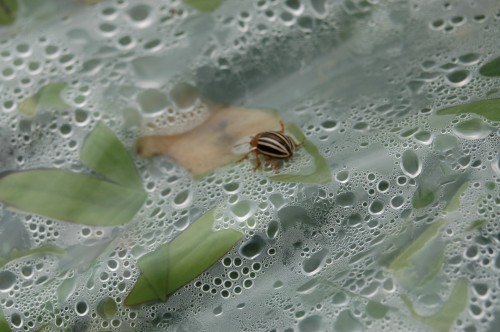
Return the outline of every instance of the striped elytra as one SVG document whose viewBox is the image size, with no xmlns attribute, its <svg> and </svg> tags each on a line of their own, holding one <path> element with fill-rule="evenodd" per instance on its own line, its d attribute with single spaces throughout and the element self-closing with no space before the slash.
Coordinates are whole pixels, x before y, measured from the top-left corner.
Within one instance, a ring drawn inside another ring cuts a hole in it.
<svg viewBox="0 0 500 332">
<path fill-rule="evenodd" d="M 255 147 L 261 154 L 272 157 L 277 158 L 290 158 L 293 154 L 293 150 L 296 144 L 290 137 L 276 131 L 271 131 L 259 134 L 255 143 Z"/>
<path fill-rule="evenodd" d="M 254 169 L 255 170 L 261 167 L 261 162 L 259 156 L 260 155 L 266 156 L 266 162 L 270 163 L 273 169 L 277 169 L 281 166 L 275 162 L 271 162 L 273 158 L 280 159 L 287 159 L 292 157 L 295 149 L 303 144 L 303 141 L 299 144 L 295 142 L 292 138 L 284 133 L 285 131 L 284 125 L 280 120 L 281 130 L 279 131 L 267 131 L 259 133 L 252 138 L 250 142 L 251 150 L 241 158 L 238 162 L 248 158 L 251 153 L 254 153 L 256 158 L 256 165 Z"/>
</svg>

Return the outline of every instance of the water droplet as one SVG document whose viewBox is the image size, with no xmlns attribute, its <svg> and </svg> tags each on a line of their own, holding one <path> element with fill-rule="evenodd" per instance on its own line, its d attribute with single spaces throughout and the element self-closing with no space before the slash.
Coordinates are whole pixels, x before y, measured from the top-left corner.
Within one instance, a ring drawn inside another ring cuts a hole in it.
<svg viewBox="0 0 500 332">
<path fill-rule="evenodd" d="M 446 79 L 451 86 L 456 87 L 461 87 L 467 84 L 471 79 L 471 75 L 469 71 L 467 70 L 456 70 L 446 75 Z"/>
<path fill-rule="evenodd" d="M 266 245 L 266 243 L 264 239 L 258 235 L 254 235 L 252 238 L 245 242 L 240 246 L 240 254 L 246 258 L 250 259 L 254 259 L 260 255 L 263 251 Z"/>
<path fill-rule="evenodd" d="M 325 260 L 329 252 L 327 249 L 323 249 L 320 251 L 315 253 L 308 258 L 303 261 L 302 268 L 305 274 L 310 276 L 315 274 L 319 272 L 325 264 Z"/>
<path fill-rule="evenodd" d="M 321 127 L 326 131 L 331 131 L 335 130 L 337 126 L 337 122 L 332 120 L 327 120 L 321 123 Z"/>
<path fill-rule="evenodd" d="M 349 207 L 354 205 L 355 201 L 355 197 L 354 193 L 350 192 L 346 192 L 348 193 L 344 193 L 337 195 L 336 200 L 336 201 L 340 206 L 345 207 Z"/>
<path fill-rule="evenodd" d="M 88 312 L 89 308 L 86 302 L 84 301 L 80 301 L 75 304 L 75 311 L 77 315 L 81 316 L 85 316 Z"/>
<path fill-rule="evenodd" d="M 274 239 L 275 238 L 277 234 L 279 229 L 279 225 L 277 221 L 275 220 L 270 221 L 267 228 L 267 235 L 270 239 Z"/>
<path fill-rule="evenodd" d="M 458 136 L 465 139 L 471 140 L 482 139 L 488 136 L 492 132 L 492 128 L 484 123 L 481 119 L 477 118 L 475 119 L 467 120 L 459 123 L 453 127 L 453 132 Z"/>
<path fill-rule="evenodd" d="M 177 194 L 173 201 L 174 207 L 177 208 L 185 208 L 191 203 L 192 199 L 191 190 L 187 189 L 186 189 Z"/>
<path fill-rule="evenodd" d="M 322 317 L 318 315 L 313 315 L 306 318 L 299 322 L 298 326 L 300 332 L 312 332 L 323 331 L 324 329 L 322 322 Z"/>
<path fill-rule="evenodd" d="M 11 321 L 14 326 L 15 327 L 20 328 L 23 324 L 23 319 L 19 313 L 13 313 L 11 316 Z"/>
<path fill-rule="evenodd" d="M 13 273 L 9 271 L 1 271 L 0 274 L 0 292 L 6 292 L 10 290 L 14 285 L 16 281 L 16 275 Z"/>
<path fill-rule="evenodd" d="M 390 204 L 392 208 L 397 209 L 401 208 L 403 206 L 404 202 L 405 201 L 403 197 L 398 195 L 392 198 Z"/>
<path fill-rule="evenodd" d="M 369 212 L 374 215 L 378 215 L 383 213 L 384 211 L 384 206 L 383 202 L 377 200 L 373 202 L 372 202 L 369 207 Z"/>
<path fill-rule="evenodd" d="M 215 316 L 219 316 L 223 314 L 223 310 L 221 305 L 217 306 L 217 307 L 213 309 L 213 313 Z"/>
<path fill-rule="evenodd" d="M 416 153 L 412 150 L 408 150 L 403 153 L 401 160 L 401 168 L 403 172 L 404 173 L 409 176 L 409 177 L 414 178 L 420 174 L 422 167 L 422 166 L 418 157 Z"/>
<path fill-rule="evenodd" d="M 143 113 L 148 114 L 153 114 L 159 112 L 161 112 L 165 110 L 169 104 L 166 95 L 160 91 L 155 89 L 147 89 L 138 94 L 137 99 Z"/>
<path fill-rule="evenodd" d="M 246 200 L 243 200 L 238 202 L 231 207 L 231 213 L 232 211 L 234 217 L 239 221 L 244 221 L 248 219 L 254 212 L 256 208 L 254 203 L 250 201 Z"/>
<path fill-rule="evenodd" d="M 141 4 L 142 5 L 137 5 L 131 8 L 127 11 L 127 13 L 132 22 L 134 22 L 137 26 L 141 27 L 145 27 L 149 25 L 151 23 L 149 19 L 151 12 L 151 8 L 150 6 Z"/>
<path fill-rule="evenodd" d="M 349 179 L 349 172 L 345 170 L 337 173 L 335 177 L 338 182 L 343 183 L 347 182 Z"/>
</svg>

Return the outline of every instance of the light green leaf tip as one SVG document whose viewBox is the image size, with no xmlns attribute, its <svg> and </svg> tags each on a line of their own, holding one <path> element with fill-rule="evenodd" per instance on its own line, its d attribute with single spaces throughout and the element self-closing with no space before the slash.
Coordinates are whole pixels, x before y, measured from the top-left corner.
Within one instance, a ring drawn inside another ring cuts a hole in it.
<svg viewBox="0 0 500 332">
<path fill-rule="evenodd" d="M 465 230 L 469 232 L 480 228 L 486 224 L 486 220 L 482 219 L 477 219 L 479 220 L 474 220 L 469 227 L 465 228 L 467 229 Z"/>
<path fill-rule="evenodd" d="M 448 108 L 442 109 L 437 111 L 436 114 L 441 115 L 453 115 L 465 113 L 473 113 L 484 117 L 492 121 L 500 122 L 500 99 L 489 99 L 477 101 L 471 103 L 454 106 Z"/>
<path fill-rule="evenodd" d="M 64 82 L 57 82 L 48 84 L 39 89 L 37 93 L 21 102 L 19 105 L 19 109 L 21 113 L 27 116 L 33 116 L 37 111 L 39 106 L 52 108 L 56 110 L 67 110 L 70 106 L 61 98 L 61 94 L 64 89 L 69 85 Z"/>
<path fill-rule="evenodd" d="M 308 140 L 305 140 L 305 137 L 298 127 L 291 125 L 287 125 L 287 130 L 294 135 L 296 139 L 300 141 L 304 140 L 303 148 L 313 159 L 315 169 L 313 173 L 309 174 L 283 174 L 272 176 L 269 178 L 274 181 L 281 182 L 308 183 L 313 183 L 322 184 L 331 181 L 331 171 L 327 161 L 320 153 L 316 146 Z"/>
<path fill-rule="evenodd" d="M 117 183 L 117 184 L 142 191 L 142 181 L 138 173 L 134 163 L 126 149 L 113 132 L 107 127 L 103 123 L 99 123 L 93 131 L 88 135 L 80 151 L 80 159 L 84 164 L 96 172 Z"/>
<path fill-rule="evenodd" d="M 11 25 L 15 21 L 18 9 L 18 4 L 17 0 L 0 0 L 0 25 Z"/>
<path fill-rule="evenodd" d="M 422 234 L 399 254 L 392 262 L 388 267 L 388 269 L 396 271 L 409 267 L 413 266 L 412 259 L 416 252 L 421 250 L 433 239 L 438 235 L 441 228 L 445 224 L 445 220 L 439 220 L 428 226 Z"/>
<path fill-rule="evenodd" d="M 210 12 L 214 10 L 220 6 L 224 0 L 184 0 L 185 3 L 199 11 L 204 12 Z"/>
<path fill-rule="evenodd" d="M 213 232 L 213 210 L 210 210 L 196 221 L 172 241 L 161 246 L 155 251 L 145 255 L 139 259 L 138 264 L 142 273 L 130 293 L 125 300 L 125 305 L 132 306 L 152 301 L 159 300 L 165 301 L 172 293 L 198 276 L 215 263 L 240 240 L 243 234 L 230 228 Z"/>
<path fill-rule="evenodd" d="M 403 301 L 408 308 L 412 317 L 412 318 L 425 324 L 440 332 L 447 332 L 451 330 L 454 322 L 466 307 L 468 302 L 469 284 L 466 279 L 463 278 L 458 280 L 452 290 L 447 302 L 442 306 L 438 312 L 430 316 L 423 316 L 418 314 L 415 310 L 413 304 L 406 295 L 401 296 Z"/>
<path fill-rule="evenodd" d="M 6 320 L 5 319 L 2 309 L 0 307 L 0 331 L 4 332 L 9 332 L 11 331 L 10 326 Z"/>
<path fill-rule="evenodd" d="M 110 182 L 101 180 L 93 176 L 56 169 L 42 169 L 10 173 L 0 178 L 0 200 L 6 204 L 18 210 L 42 215 L 51 218 L 82 224 L 102 226 L 111 226 L 125 224 L 136 214 L 143 204 L 146 198 L 146 193 L 116 185 Z"/>
<path fill-rule="evenodd" d="M 452 212 L 456 210 L 460 207 L 460 198 L 463 193 L 467 190 L 469 183 L 470 182 L 466 181 L 459 187 L 444 209 L 447 212 Z"/>
<path fill-rule="evenodd" d="M 8 257 L 0 257 L 0 268 L 6 264 L 18 259 L 30 256 L 39 255 L 51 254 L 60 255 L 64 253 L 63 249 L 55 246 L 49 245 L 46 245 L 32 249 L 26 250 L 18 250 L 14 248 L 9 254 Z"/>
<path fill-rule="evenodd" d="M 431 204 L 434 200 L 435 196 L 433 190 L 429 187 L 424 184 L 419 186 L 415 192 L 413 197 L 412 200 L 412 204 L 414 208 L 422 208 L 427 206 Z"/>
<path fill-rule="evenodd" d="M 500 57 L 497 57 L 484 64 L 480 67 L 479 72 L 482 76 L 491 77 L 495 77 L 500 76 Z"/>
</svg>

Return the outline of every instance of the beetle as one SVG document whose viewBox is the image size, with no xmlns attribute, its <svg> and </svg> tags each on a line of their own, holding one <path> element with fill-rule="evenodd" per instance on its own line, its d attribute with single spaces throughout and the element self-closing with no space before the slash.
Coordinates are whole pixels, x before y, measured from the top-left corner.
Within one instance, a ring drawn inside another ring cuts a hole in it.
<svg viewBox="0 0 500 332">
<path fill-rule="evenodd" d="M 254 171 L 260 168 L 262 163 L 258 155 L 264 155 L 267 163 L 270 163 L 273 169 L 277 169 L 281 166 L 276 162 L 272 162 L 272 158 L 285 160 L 290 158 L 293 156 L 294 150 L 304 144 L 304 140 L 300 143 L 296 143 L 293 138 L 285 134 L 285 124 L 280 120 L 280 125 L 281 129 L 278 131 L 267 131 L 259 133 L 252 137 L 249 143 L 251 148 L 249 152 L 245 154 L 242 158 L 237 161 L 238 162 L 248 159 L 250 154 L 254 152 L 256 159 L 256 166 L 254 167 Z"/>
</svg>

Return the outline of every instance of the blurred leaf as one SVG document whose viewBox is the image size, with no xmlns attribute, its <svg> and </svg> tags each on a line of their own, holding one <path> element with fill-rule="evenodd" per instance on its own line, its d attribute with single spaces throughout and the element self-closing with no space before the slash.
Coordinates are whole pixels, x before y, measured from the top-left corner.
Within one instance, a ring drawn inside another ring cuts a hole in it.
<svg viewBox="0 0 500 332">
<path fill-rule="evenodd" d="M 430 326 L 440 332 L 446 332 L 451 330 L 454 322 L 460 314 L 466 307 L 468 302 L 469 286 L 467 279 L 462 278 L 457 281 L 447 301 L 438 312 L 430 316 L 420 316 L 415 310 L 413 304 L 407 296 L 403 294 L 402 299 L 410 311 L 411 315 L 414 319 Z"/>
<path fill-rule="evenodd" d="M 221 5 L 224 0 L 184 0 L 185 3 L 190 6 L 202 12 L 210 12 L 214 10 Z"/>
<path fill-rule="evenodd" d="M 64 82 L 57 82 L 48 84 L 43 87 L 35 94 L 33 96 L 26 99 L 19 104 L 19 109 L 21 113 L 27 116 L 33 116 L 37 111 L 39 106 L 52 108 L 56 110 L 66 110 L 70 107 L 61 97 L 61 92 L 69 85 Z"/>
<path fill-rule="evenodd" d="M 486 224 L 486 220 L 482 219 L 478 219 L 478 220 L 473 221 L 470 226 L 466 228 L 466 231 L 470 231 L 481 228 L 482 226 Z"/>
<path fill-rule="evenodd" d="M 0 267 L 1 267 L 10 262 L 14 260 L 26 257 L 35 255 L 54 254 L 60 255 L 64 253 L 64 249 L 51 245 L 45 245 L 40 247 L 32 249 L 26 250 L 19 250 L 15 248 L 11 251 L 7 257 L 0 257 Z"/>
<path fill-rule="evenodd" d="M 466 113 L 474 113 L 483 116 L 488 119 L 492 121 L 500 122 L 500 99 L 488 99 L 486 100 L 481 100 L 466 104 L 454 106 L 437 111 L 436 114 L 441 115 L 450 115 Z"/>
<path fill-rule="evenodd" d="M 76 288 L 76 277 L 70 277 L 72 278 L 67 278 L 63 281 L 61 283 L 57 288 L 56 292 L 59 305 L 61 306 L 68 300 L 75 290 Z"/>
<path fill-rule="evenodd" d="M 331 179 L 331 171 L 327 161 L 320 153 L 316 146 L 308 140 L 305 140 L 305 137 L 298 127 L 292 125 L 288 125 L 287 130 L 294 135 L 297 140 L 304 141 L 303 148 L 313 159 L 315 167 L 315 171 L 310 174 L 282 174 L 269 177 L 271 180 L 281 182 L 310 183 L 328 183 Z"/>
<path fill-rule="evenodd" d="M 2 310 L 0 306 L 0 331 L 4 332 L 8 332 L 13 331 L 10 328 L 10 326 L 7 321 L 6 321 Z"/>
<path fill-rule="evenodd" d="M 459 187 L 444 209 L 447 212 L 451 212 L 457 210 L 460 206 L 460 199 L 461 195 L 465 192 L 468 187 L 469 183 L 470 182 L 466 181 Z"/>
<path fill-rule="evenodd" d="M 414 208 L 422 208 L 427 206 L 431 204 L 434 200 L 435 196 L 433 190 L 426 185 L 425 186 L 424 184 L 419 186 L 415 192 L 413 197 L 412 200 L 412 204 Z"/>
<path fill-rule="evenodd" d="M 131 220 L 141 207 L 146 198 L 146 193 L 132 190 L 92 176 L 55 169 L 42 169 L 10 173 L 0 179 L 0 200 L 16 209 L 26 212 L 38 214 L 57 219 L 82 224 L 102 226 L 110 226 L 124 224 Z"/>
<path fill-rule="evenodd" d="M 93 131 L 87 137 L 80 151 L 80 158 L 83 163 L 96 172 L 121 185 L 140 190 L 143 190 L 142 181 L 137 171 L 134 163 L 126 149 L 113 132 L 107 127 L 103 123 L 99 123 Z"/>
<path fill-rule="evenodd" d="M 239 241 L 243 234 L 230 228 L 218 231 L 213 231 L 213 210 L 210 210 L 191 225 L 172 241 L 161 246 L 156 250 L 143 256 L 137 261 L 142 273 L 132 290 L 125 300 L 127 307 L 155 300 L 166 300 L 168 296 L 184 285 L 190 282 L 215 263 Z"/>
<path fill-rule="evenodd" d="M 18 4 L 17 0 L 0 0 L 0 25 L 11 25 L 15 21 L 18 8 Z"/>
<path fill-rule="evenodd" d="M 396 257 L 388 267 L 391 270 L 399 270 L 403 268 L 411 267 L 413 265 L 412 260 L 413 255 L 424 247 L 433 239 L 437 236 L 442 226 L 444 226 L 445 222 L 444 220 L 439 220 L 428 226 L 422 234 L 414 241 Z"/>
<path fill-rule="evenodd" d="M 387 306 L 378 302 L 376 302 L 372 300 L 370 300 L 367 305 L 366 307 L 366 311 L 368 315 L 376 319 L 381 319 L 385 317 L 390 308 L 390 307 Z"/>
<path fill-rule="evenodd" d="M 489 77 L 495 77 L 500 76 L 500 57 L 497 57 L 482 65 L 479 70 L 479 73 L 484 76 Z"/>
<path fill-rule="evenodd" d="M 395 258 L 388 267 L 389 270 L 393 270 L 395 275 L 401 284 L 409 289 L 413 289 L 424 286 L 435 278 L 442 269 L 444 261 L 444 246 L 438 235 L 441 228 L 445 223 L 445 220 L 440 220 L 427 227 L 425 231 Z"/>
</svg>

